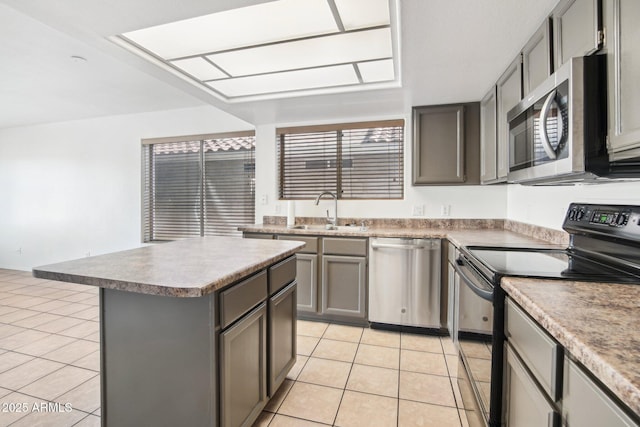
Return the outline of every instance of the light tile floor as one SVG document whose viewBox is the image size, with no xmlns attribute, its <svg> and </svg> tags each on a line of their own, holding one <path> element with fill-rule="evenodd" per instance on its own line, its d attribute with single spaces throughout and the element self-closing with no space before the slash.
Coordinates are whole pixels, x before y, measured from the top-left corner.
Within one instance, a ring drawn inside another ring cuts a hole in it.
<svg viewBox="0 0 640 427">
<path fill-rule="evenodd" d="M 450 339 L 301 320 L 298 324 L 298 361 L 280 389 L 264 410 L 254 427 L 316 426 L 331 425 L 347 427 L 410 426 L 466 427 L 467 423 L 456 382 L 457 356 Z M 99 317 L 97 288 L 33 278 L 30 272 L 0 269 L 0 426 L 100 426 Z"/>
</svg>

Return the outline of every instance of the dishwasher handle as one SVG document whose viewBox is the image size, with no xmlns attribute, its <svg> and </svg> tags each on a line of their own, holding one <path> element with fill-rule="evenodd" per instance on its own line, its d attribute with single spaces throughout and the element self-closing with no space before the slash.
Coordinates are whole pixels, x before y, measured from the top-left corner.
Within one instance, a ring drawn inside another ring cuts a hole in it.
<svg viewBox="0 0 640 427">
<path fill-rule="evenodd" d="M 381 244 L 372 242 L 370 247 L 373 249 L 379 249 L 383 248 L 394 249 L 413 250 L 420 249 L 428 249 L 432 250 L 437 248 L 436 245 L 414 244 L 397 244 L 385 243 Z"/>
</svg>

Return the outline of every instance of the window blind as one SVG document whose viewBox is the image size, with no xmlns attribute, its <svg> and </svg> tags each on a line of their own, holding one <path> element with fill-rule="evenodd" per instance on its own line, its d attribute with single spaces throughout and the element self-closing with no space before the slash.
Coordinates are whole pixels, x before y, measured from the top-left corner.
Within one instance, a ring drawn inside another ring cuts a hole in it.
<svg viewBox="0 0 640 427">
<path fill-rule="evenodd" d="M 342 199 L 399 199 L 403 197 L 403 178 L 404 120 L 357 123 L 337 125 L 327 125 L 312 127 L 282 128 L 277 130 L 279 167 L 279 195 L 281 199 L 309 199 L 314 198 L 323 191 L 332 191 Z"/>
<path fill-rule="evenodd" d="M 217 138 L 208 134 L 208 138 L 195 141 L 143 142 L 143 241 L 160 241 L 199 236 L 222 235 L 242 235 L 237 230 L 237 226 L 254 223 L 255 175 L 255 137 L 251 135 Z"/>
</svg>

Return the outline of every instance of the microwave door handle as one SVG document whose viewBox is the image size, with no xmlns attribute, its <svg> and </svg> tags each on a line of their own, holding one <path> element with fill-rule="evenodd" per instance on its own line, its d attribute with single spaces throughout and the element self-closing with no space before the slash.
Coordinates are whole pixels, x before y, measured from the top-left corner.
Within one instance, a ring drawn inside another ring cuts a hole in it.
<svg viewBox="0 0 640 427">
<path fill-rule="evenodd" d="M 542 131 L 540 135 L 543 149 L 546 153 L 550 159 L 555 160 L 557 156 L 555 151 L 551 145 L 549 141 L 548 131 L 547 126 L 548 115 L 556 96 L 556 90 L 553 90 L 548 96 L 544 103 L 540 114 L 541 116 L 541 129 Z"/>
</svg>

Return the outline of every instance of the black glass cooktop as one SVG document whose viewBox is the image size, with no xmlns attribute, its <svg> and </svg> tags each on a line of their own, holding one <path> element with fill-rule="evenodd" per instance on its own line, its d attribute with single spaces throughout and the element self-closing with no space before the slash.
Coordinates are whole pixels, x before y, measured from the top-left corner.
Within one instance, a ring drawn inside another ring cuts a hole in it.
<svg viewBox="0 0 640 427">
<path fill-rule="evenodd" d="M 612 266 L 606 265 L 569 252 L 563 249 L 546 249 L 506 248 L 470 247 L 469 250 L 473 257 L 496 275 L 501 276 L 515 276 L 549 278 L 572 280 L 620 283 L 640 283 L 640 277 Z"/>
</svg>

